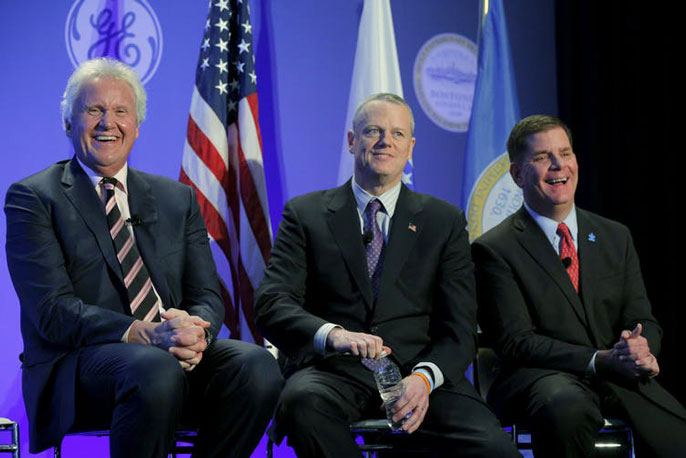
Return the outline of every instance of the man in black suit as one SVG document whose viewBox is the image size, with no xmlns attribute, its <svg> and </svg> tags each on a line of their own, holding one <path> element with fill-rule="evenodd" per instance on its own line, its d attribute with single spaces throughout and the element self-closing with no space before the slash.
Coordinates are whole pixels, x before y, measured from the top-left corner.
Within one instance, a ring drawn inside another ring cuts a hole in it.
<svg viewBox="0 0 686 458">
<path fill-rule="evenodd" d="M 282 381 L 276 362 L 264 349 L 242 342 L 214 339 L 222 324 L 224 311 L 204 223 L 192 189 L 172 180 L 140 172 L 127 166 L 127 159 L 145 115 L 146 93 L 133 69 L 110 59 L 96 59 L 83 63 L 70 77 L 62 103 L 65 128 L 76 155 L 70 160 L 62 161 L 11 186 L 6 195 L 7 235 L 7 257 L 11 276 L 21 304 L 21 325 L 24 342 L 23 390 L 30 426 L 31 452 L 37 452 L 59 443 L 66 432 L 76 429 L 109 429 L 111 457 L 166 457 L 173 434 L 182 418 L 200 427 L 195 457 L 247 457 L 260 440 L 277 400 Z"/>
<path fill-rule="evenodd" d="M 628 229 L 623 225 L 575 207 L 574 200 L 578 177 L 578 168 L 568 127 L 552 116 L 535 115 L 522 120 L 512 129 L 507 146 L 511 163 L 510 174 L 523 192 L 525 204 L 520 210 L 476 240 L 473 245 L 479 307 L 479 322 L 503 359 L 501 372 L 488 397 L 500 415 L 519 421 L 526 421 L 532 430 L 535 457 L 578 457 L 591 455 L 595 437 L 603 424 L 603 416 L 618 416 L 628 421 L 635 433 L 638 456 L 676 457 L 686 455 L 686 410 L 653 379 L 659 372 L 657 357 L 660 347 L 661 329 L 652 314 L 640 271 L 639 261 Z"/>
<path fill-rule="evenodd" d="M 361 455 L 349 431 L 350 422 L 371 414 L 379 417 L 381 401 L 371 372 L 362 365 L 360 357 L 377 358 L 384 348 L 402 369 L 405 393 L 395 407 L 394 421 L 411 414 L 402 427 L 407 433 L 422 432 L 438 452 L 450 456 L 516 456 L 516 451 L 495 418 L 463 375 L 475 354 L 476 311 L 472 265 L 463 213 L 449 203 L 408 190 L 401 182 L 405 162 L 410 159 L 415 142 L 411 110 L 403 98 L 390 94 L 377 94 L 364 101 L 355 112 L 352 131 L 348 134 L 350 150 L 354 157 L 354 178 L 340 187 L 297 197 L 286 204 L 273 252 L 257 295 L 257 324 L 264 334 L 287 356 L 285 371 L 290 375 L 277 407 L 277 435 L 286 435 L 300 457 L 348 457 Z M 382 250 L 378 259 L 368 254 L 376 248 Z"/>
</svg>

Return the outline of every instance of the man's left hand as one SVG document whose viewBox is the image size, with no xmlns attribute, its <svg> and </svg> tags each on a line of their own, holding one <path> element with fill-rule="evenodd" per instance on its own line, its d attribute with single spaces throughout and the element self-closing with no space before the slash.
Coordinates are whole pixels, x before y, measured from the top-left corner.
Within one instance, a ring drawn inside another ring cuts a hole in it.
<svg viewBox="0 0 686 458">
<path fill-rule="evenodd" d="M 623 330 L 620 336 L 620 340 L 614 345 L 614 351 L 618 356 L 619 360 L 629 363 L 633 363 L 637 371 L 643 376 L 653 377 L 659 374 L 659 366 L 656 357 L 651 353 L 648 342 L 642 335 L 642 326 L 639 322 L 632 331 Z"/>
<path fill-rule="evenodd" d="M 405 389 L 403 396 L 397 401 L 394 410 L 393 421 L 399 421 L 411 412 L 413 414 L 403 422 L 402 429 L 409 434 L 413 433 L 419 428 L 423 421 L 429 406 L 429 395 L 426 383 L 420 377 L 411 375 L 404 378 L 403 382 Z"/>
</svg>

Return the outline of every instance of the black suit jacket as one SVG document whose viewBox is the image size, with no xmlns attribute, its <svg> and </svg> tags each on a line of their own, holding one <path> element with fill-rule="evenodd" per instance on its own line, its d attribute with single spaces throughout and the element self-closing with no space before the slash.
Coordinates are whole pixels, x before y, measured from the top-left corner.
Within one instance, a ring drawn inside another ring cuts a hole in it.
<svg viewBox="0 0 686 458">
<path fill-rule="evenodd" d="M 124 333 L 133 322 L 121 271 L 110 236 L 103 205 L 96 193 L 90 180 L 76 160 L 60 162 L 11 186 L 6 195 L 7 242 L 6 247 L 9 269 L 21 306 L 21 327 L 24 344 L 23 391 L 30 427 L 31 452 L 36 452 L 51 446 L 73 425 L 77 362 L 79 349 L 86 346 L 120 341 Z M 223 321 L 224 312 L 204 223 L 192 189 L 173 180 L 148 174 L 129 168 L 127 184 L 131 214 L 140 216 L 142 223 L 134 228 L 137 246 L 165 307 L 183 309 L 212 323 L 211 334 L 216 335 Z"/>
<path fill-rule="evenodd" d="M 480 325 L 503 358 L 502 370 L 489 395 L 489 401 L 502 413 L 509 402 L 540 377 L 559 371 L 584 376 L 596 349 L 609 349 L 618 341 L 622 329 L 631 330 L 640 322 L 652 352 L 656 356 L 660 350 L 661 329 L 653 316 L 642 278 L 638 259 L 629 230 L 624 225 L 577 208 L 578 232 L 578 254 L 580 266 L 580 294 L 576 292 L 557 254 L 539 226 L 523 206 L 514 214 L 476 240 L 472 246 L 476 272 Z M 683 408 L 653 379 L 640 382 L 613 380 L 607 383 L 630 410 L 628 391 L 639 392 L 661 406 L 683 417 Z"/>
<path fill-rule="evenodd" d="M 313 352 L 313 337 L 320 326 L 327 322 L 336 323 L 351 331 L 370 333 L 381 336 L 406 374 L 419 361 L 433 362 L 442 370 L 448 385 L 469 385 L 463 374 L 473 359 L 476 346 L 476 328 L 473 271 L 463 213 L 454 206 L 432 197 L 410 191 L 403 185 L 397 203 L 386 248 L 378 298 L 375 304 L 369 278 L 358 213 L 350 181 L 340 187 L 297 197 L 287 203 L 265 275 L 258 290 L 256 321 L 262 333 L 289 357 L 289 366 L 299 368 L 321 358 Z"/>
</svg>

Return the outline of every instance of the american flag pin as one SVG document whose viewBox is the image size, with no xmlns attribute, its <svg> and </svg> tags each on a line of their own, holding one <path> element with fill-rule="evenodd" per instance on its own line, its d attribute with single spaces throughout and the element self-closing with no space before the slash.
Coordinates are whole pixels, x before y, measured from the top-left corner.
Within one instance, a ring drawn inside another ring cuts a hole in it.
<svg viewBox="0 0 686 458">
<path fill-rule="evenodd" d="M 594 233 L 590 233 L 588 236 L 588 241 L 590 242 L 594 242 L 596 241 L 596 237 Z"/>
<path fill-rule="evenodd" d="M 409 223 L 408 228 L 410 231 L 415 232 L 417 231 L 417 228 L 415 224 L 411 223 Z"/>
</svg>

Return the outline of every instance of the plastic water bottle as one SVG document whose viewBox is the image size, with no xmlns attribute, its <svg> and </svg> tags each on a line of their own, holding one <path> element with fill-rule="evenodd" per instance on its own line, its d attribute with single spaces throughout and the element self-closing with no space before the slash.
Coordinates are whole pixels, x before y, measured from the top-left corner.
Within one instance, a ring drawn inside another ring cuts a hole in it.
<svg viewBox="0 0 686 458">
<path fill-rule="evenodd" d="M 388 357 L 385 351 L 382 351 L 381 356 L 378 360 L 369 358 L 364 358 L 363 363 L 366 367 L 373 371 L 373 373 L 381 399 L 384 400 L 387 420 L 392 430 L 396 431 L 400 430 L 405 419 L 395 422 L 392 421 L 393 414 L 392 409 L 404 393 L 404 387 L 400 371 L 396 364 Z"/>
</svg>

